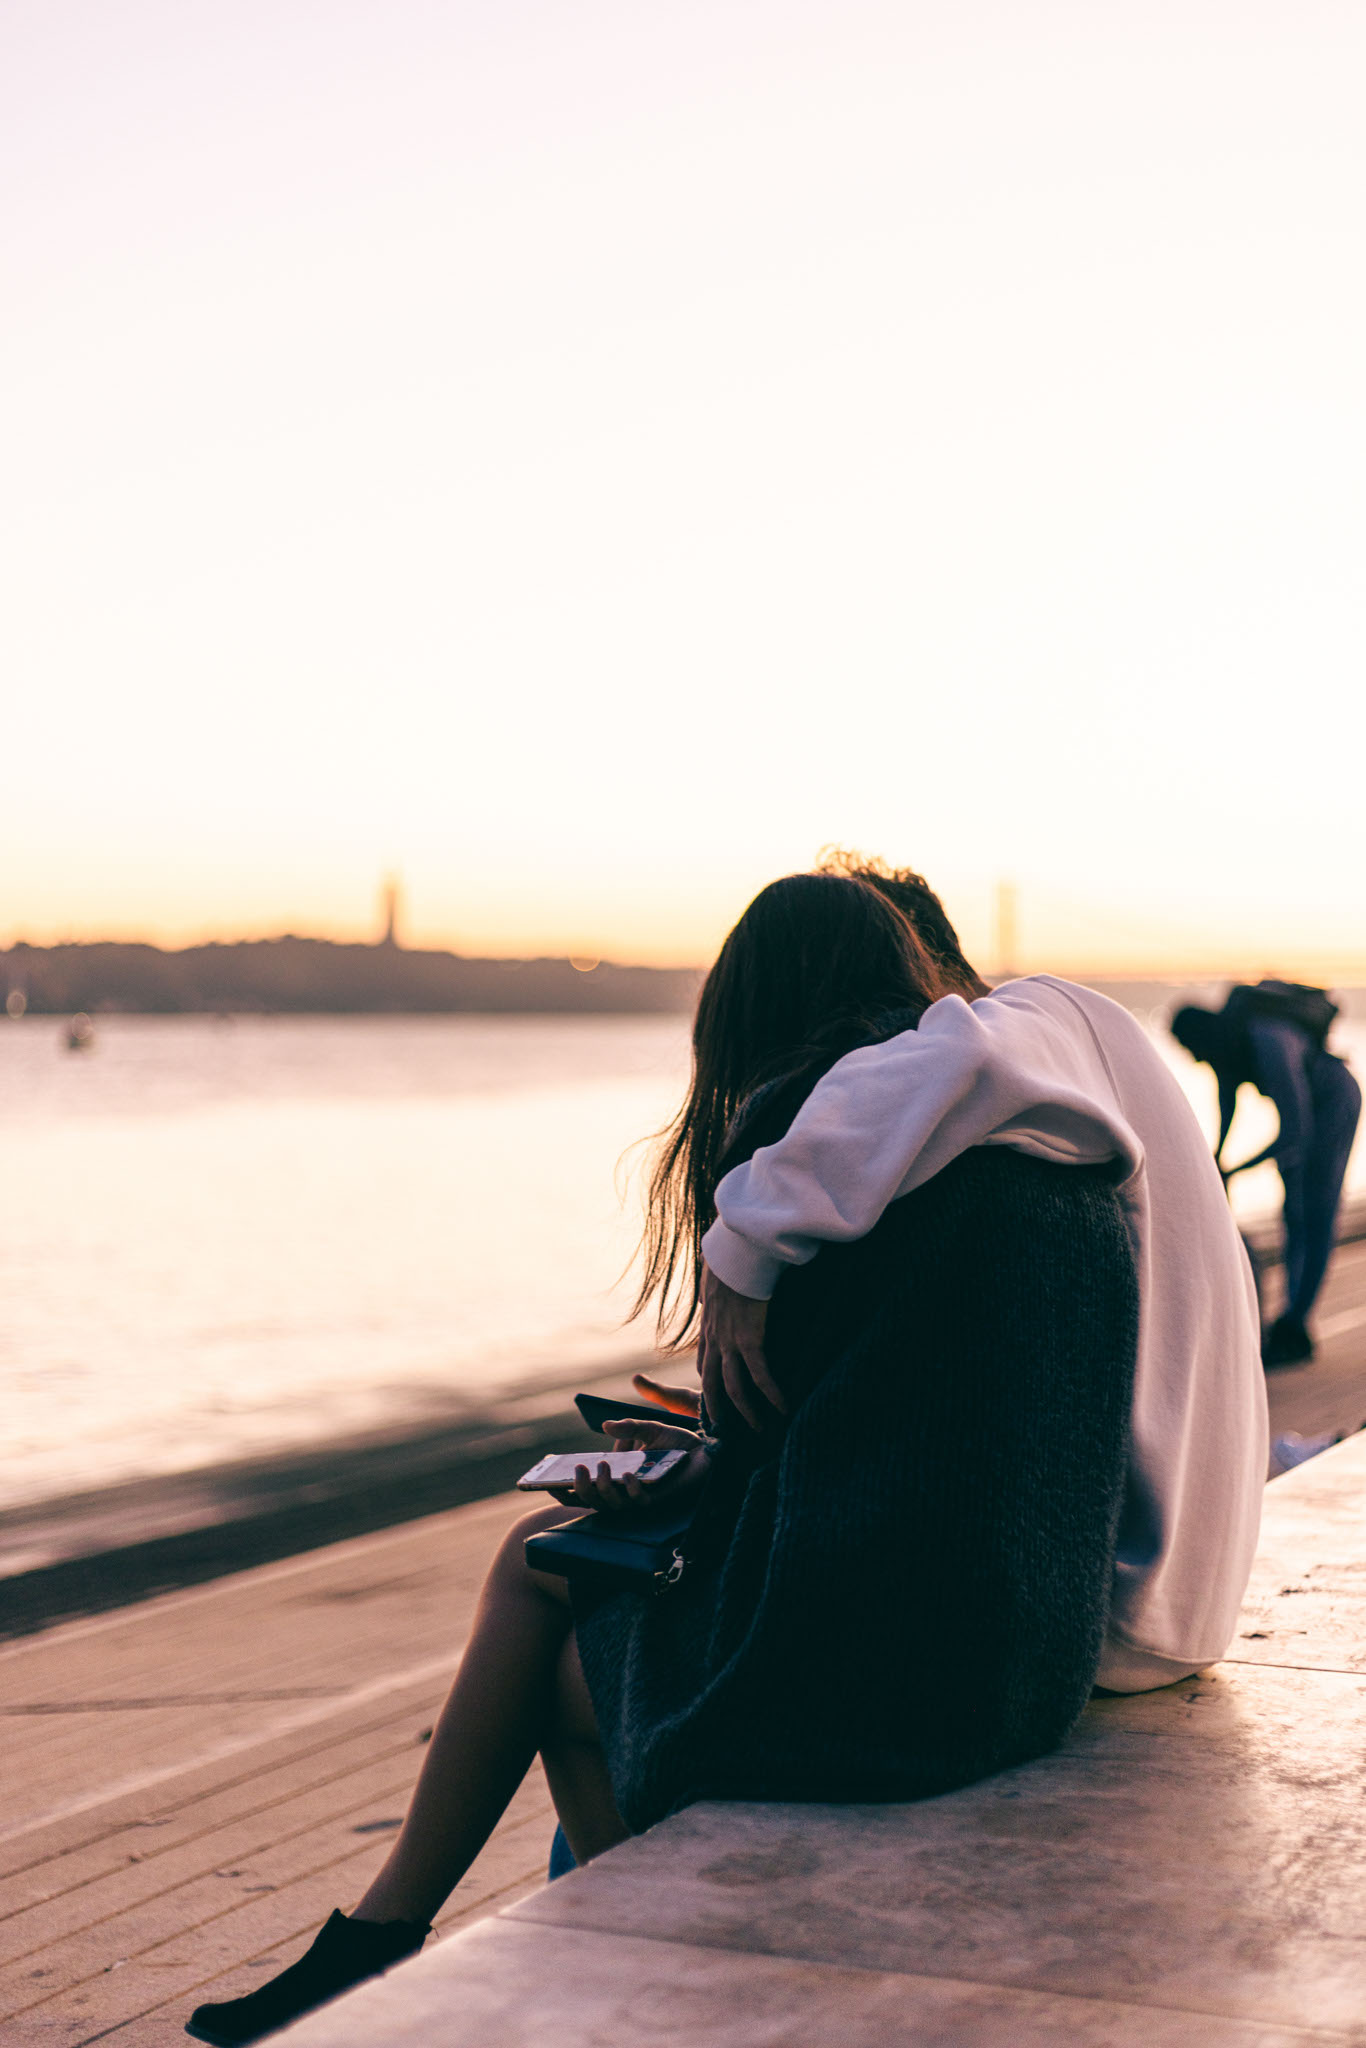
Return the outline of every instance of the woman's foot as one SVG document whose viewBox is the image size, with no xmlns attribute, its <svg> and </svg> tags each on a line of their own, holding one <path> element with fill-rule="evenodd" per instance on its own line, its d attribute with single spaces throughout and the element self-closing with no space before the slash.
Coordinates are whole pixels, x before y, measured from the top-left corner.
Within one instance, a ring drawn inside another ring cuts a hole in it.
<svg viewBox="0 0 1366 2048">
<path fill-rule="evenodd" d="M 198 2006 L 187 2023 L 186 2033 L 214 2048 L 245 2048 L 362 1981 L 378 1975 L 419 1949 L 432 1928 L 403 1922 L 382 1923 L 351 1919 L 335 1909 L 305 1955 L 255 1992 L 236 2000 Z"/>
<path fill-rule="evenodd" d="M 1286 1314 L 1282 1316 L 1264 1332 L 1262 1343 L 1262 1360 L 1264 1367 L 1273 1368 L 1306 1362 L 1314 1357 L 1314 1344 L 1301 1318 Z"/>
</svg>

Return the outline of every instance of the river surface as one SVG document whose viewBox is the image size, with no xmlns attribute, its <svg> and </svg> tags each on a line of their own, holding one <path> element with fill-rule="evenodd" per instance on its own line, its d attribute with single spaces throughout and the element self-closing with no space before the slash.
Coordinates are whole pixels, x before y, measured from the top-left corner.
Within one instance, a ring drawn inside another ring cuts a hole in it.
<svg viewBox="0 0 1366 2048">
<path fill-rule="evenodd" d="M 670 1117 L 687 1076 L 687 1024 L 684 1018 L 101 1018 L 92 1048 L 71 1054 L 58 1019 L 0 1021 L 0 1301 L 0 1501 L 8 1504 L 450 1412 L 455 1405 L 623 1362 L 648 1348 L 648 1331 L 622 1324 L 631 1291 L 622 1281 L 639 1230 L 638 1181 L 628 1173 L 630 1147 Z M 1239 1206 L 1249 1213 L 1275 1204 L 1275 1174 L 1266 1168 L 1240 1185 Z M 1241 1110 L 1235 1145 L 1253 1150 L 1274 1122 L 1254 1101 Z M 1214 1111 L 1198 1072 L 1172 1047 L 1171 1061 L 1207 1124 Z M 1366 1029 L 1342 1027 L 1340 1046 L 1366 1065 Z M 1351 1181 L 1364 1184 L 1360 1146 Z"/>
</svg>

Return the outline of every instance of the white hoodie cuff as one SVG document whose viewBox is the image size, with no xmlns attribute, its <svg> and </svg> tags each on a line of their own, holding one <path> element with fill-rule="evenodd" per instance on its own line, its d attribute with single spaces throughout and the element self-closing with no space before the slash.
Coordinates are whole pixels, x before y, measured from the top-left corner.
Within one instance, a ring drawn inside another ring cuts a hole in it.
<svg viewBox="0 0 1366 2048">
<path fill-rule="evenodd" d="M 734 1291 L 751 1299 L 767 1300 L 772 1296 L 784 1269 L 783 1262 L 718 1219 L 705 1234 L 701 1247 L 706 1263 L 715 1276 Z"/>
</svg>

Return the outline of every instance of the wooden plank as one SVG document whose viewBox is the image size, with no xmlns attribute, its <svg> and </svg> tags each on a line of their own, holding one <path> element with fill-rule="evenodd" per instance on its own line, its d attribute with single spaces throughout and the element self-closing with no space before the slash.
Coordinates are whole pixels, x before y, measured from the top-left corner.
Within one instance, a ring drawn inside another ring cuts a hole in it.
<svg viewBox="0 0 1366 2048">
<path fill-rule="evenodd" d="M 293 1940 L 335 1905 L 347 1906 L 362 1892 L 393 1838 L 357 1831 L 394 1810 L 387 1791 L 383 1798 L 365 1797 L 348 1810 L 270 1844 L 241 1863 L 226 1864 L 193 1877 L 168 1894 L 132 1904 L 27 1955 L 0 1973 L 0 2002 L 16 2013 L 65 1993 L 80 1994 L 72 2003 L 89 2002 L 90 1990 L 116 1967 L 121 1972 L 152 1957 L 158 1969 L 173 1968 L 193 1981 L 205 1971 Z M 551 1831 L 544 1782 L 533 1776 L 510 1811 L 510 1833 L 526 1833 L 519 1871 L 542 1869 Z M 506 1880 L 506 1866 L 495 1857 L 499 1890 Z M 464 1898 L 488 1885 L 482 1872 Z"/>
<path fill-rule="evenodd" d="M 83 2026 L 74 2031 L 67 2017 L 34 2011 L 15 2021 L 7 2037 L 7 2048 L 45 2048 L 60 2041 L 62 2048 L 84 2048 L 96 2041 L 114 2048 L 183 2048 L 185 2019 L 196 2004 L 244 1995 L 296 1958 L 307 1938 L 307 1934 L 260 1958 L 254 1966 L 241 1966 L 199 1984 L 187 1992 L 179 1991 L 154 2008 L 148 2008 L 109 2028 L 97 2023 L 93 2034 Z M 460 1930 L 478 1923 L 537 1889 L 544 1877 L 539 1865 L 533 1873 L 489 1895 L 457 1923 Z"/>
<path fill-rule="evenodd" d="M 526 1504 L 504 1497 L 368 1538 L 89 1622 L 71 1624 L 0 1651 L 0 1716 L 12 1778 L 6 1833 L 13 1833 L 140 1788 L 158 1771 L 169 1776 L 321 1720 L 372 1689 L 392 1688 L 407 1673 L 450 1679 L 489 1556 Z M 125 1705 L 130 1701 L 176 1700 L 176 1705 Z"/>
<path fill-rule="evenodd" d="M 0 1918 L 72 1884 L 83 1883 L 146 1849 L 150 1840 L 175 1840 L 236 1810 L 248 1811 L 297 1786 L 346 1768 L 353 1753 L 363 1755 L 388 1742 L 416 1738 L 430 1724 L 445 1690 L 428 1680 L 401 1688 L 389 1697 L 339 1708 L 335 1714 L 258 1745 L 233 1750 L 190 1771 L 157 1778 L 150 1789 L 129 1793 L 29 1829 L 0 1845 L 9 1873 L 0 1879 Z"/>
<path fill-rule="evenodd" d="M 368 1825 L 403 1814 L 423 1754 L 409 1739 L 335 1777 L 242 1815 L 232 1815 L 215 1827 L 198 1829 L 175 1846 L 158 1843 L 146 1854 L 129 1856 L 117 1867 L 90 1882 L 63 1891 L 8 1918 L 0 1927 L 0 1997 L 6 1967 L 38 1950 L 97 1925 L 134 1906 L 162 1900 L 172 1906 L 171 1894 L 210 1873 L 236 1875 L 242 1865 L 242 1889 L 248 1889 L 256 1859 L 271 1849 L 313 1829 L 360 1813 Z"/>
<path fill-rule="evenodd" d="M 386 1850 L 392 1834 L 356 1831 L 401 1816 L 424 1751 L 418 1738 L 440 1708 L 492 1549 L 527 1504 L 516 1496 L 482 1503 L 19 1642 L 0 1653 L 0 1717 L 11 1762 L 18 1756 L 31 1783 L 0 1849 L 0 2003 L 7 2042 L 180 2039 L 186 2011 L 203 1997 L 240 1995 L 294 1957 L 334 1904 L 350 1904 Z M 542 1884 L 554 1815 L 538 1770 L 441 1916 L 439 1927 L 460 1925 Z"/>
<path fill-rule="evenodd" d="M 0 1708 L 40 1701 L 80 1702 L 270 1692 L 302 1686 L 337 1689 L 339 1667 L 350 1685 L 439 1651 L 462 1626 L 496 1543 L 526 1504 L 506 1496 L 363 1539 L 354 1539 L 300 1559 L 229 1577 L 90 1621 L 67 1624 L 0 1648 Z"/>
<path fill-rule="evenodd" d="M 296 1940 L 278 1947 L 249 1966 L 241 1966 L 197 1986 L 190 1994 L 177 1994 L 155 2009 L 144 2011 L 110 2030 L 72 2035 L 63 2022 L 44 2023 L 36 2013 L 17 2023 L 13 2039 L 16 2048 L 31 2048 L 59 2039 L 69 2048 L 80 2048 L 94 2040 L 120 2048 L 184 2048 L 184 2021 L 195 2004 L 242 1996 L 298 1957 L 303 1941 Z M 527 1896 L 544 1882 L 543 1857 L 538 1857 L 523 1874 L 512 1877 L 501 1887 L 486 1890 L 453 1921 L 447 1912 L 438 1920 L 438 1934 L 465 1930 Z M 505 1852 L 510 1869 L 515 1856 L 523 1864 L 534 1843 L 519 1851 L 515 1835 Z M 504 1838 L 502 1829 L 484 1853 L 489 1856 Z M 48 2031 L 49 2024 L 61 2025 L 61 2035 Z M 469 1885 L 476 1875 L 473 1871 L 463 1884 Z"/>
<path fill-rule="evenodd" d="M 60 2038 L 75 2046 L 173 2005 L 182 2027 L 190 2006 L 207 1998 L 236 1996 L 260 1983 L 301 1951 L 333 1906 L 355 1897 L 383 1850 L 370 1841 L 357 1848 L 324 1831 L 261 1862 L 285 1879 L 276 1890 L 218 1909 L 205 1886 L 187 1886 L 176 1902 L 183 1924 L 149 1940 L 135 1913 L 107 1922 L 96 1941 L 63 1945 L 61 1962 L 51 1966 L 66 1979 L 54 1992 L 51 1979 L 29 1979 L 31 1996 L 16 2006 L 6 2029 L 6 2042 Z M 442 1925 L 469 1924 L 481 1909 L 494 1910 L 542 1882 L 550 1829 L 543 1779 L 533 1773 L 502 1827 L 456 1895 Z"/>
</svg>

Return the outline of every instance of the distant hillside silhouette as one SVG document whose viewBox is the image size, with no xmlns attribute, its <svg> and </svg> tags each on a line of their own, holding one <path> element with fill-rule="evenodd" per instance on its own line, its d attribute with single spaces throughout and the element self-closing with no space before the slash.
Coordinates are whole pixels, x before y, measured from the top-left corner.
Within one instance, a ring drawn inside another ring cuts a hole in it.
<svg viewBox="0 0 1366 2048">
<path fill-rule="evenodd" d="M 110 942 L 0 948 L 0 1012 L 8 991 L 21 990 L 30 1014 L 231 1012 L 278 1013 L 690 1013 L 702 981 L 702 969 L 660 969 L 603 962 L 585 969 L 562 957 L 522 960 L 469 958 L 442 951 L 409 950 L 387 939 L 377 944 L 345 944 L 290 935 L 270 940 L 212 944 L 175 950 Z M 1072 976 L 1138 1012 L 1164 1010 L 1202 978 L 1132 979 L 1077 974 Z M 1366 1019 L 1366 990 L 1339 987 L 1334 991 L 1345 1019 Z M 1210 986 L 1226 987 L 1228 977 L 1210 976 Z"/>
<path fill-rule="evenodd" d="M 689 1011 L 702 978 L 697 970 L 626 966 L 604 961 L 585 970 L 564 959 L 476 959 L 445 952 L 289 937 L 165 950 L 149 944 L 100 942 L 39 947 L 21 943 L 0 954 L 0 1003 L 5 990 L 21 990 L 30 1013 L 118 1012 L 141 1014 L 192 1012 L 333 1013 L 559 1012 L 596 1014 Z"/>
</svg>

